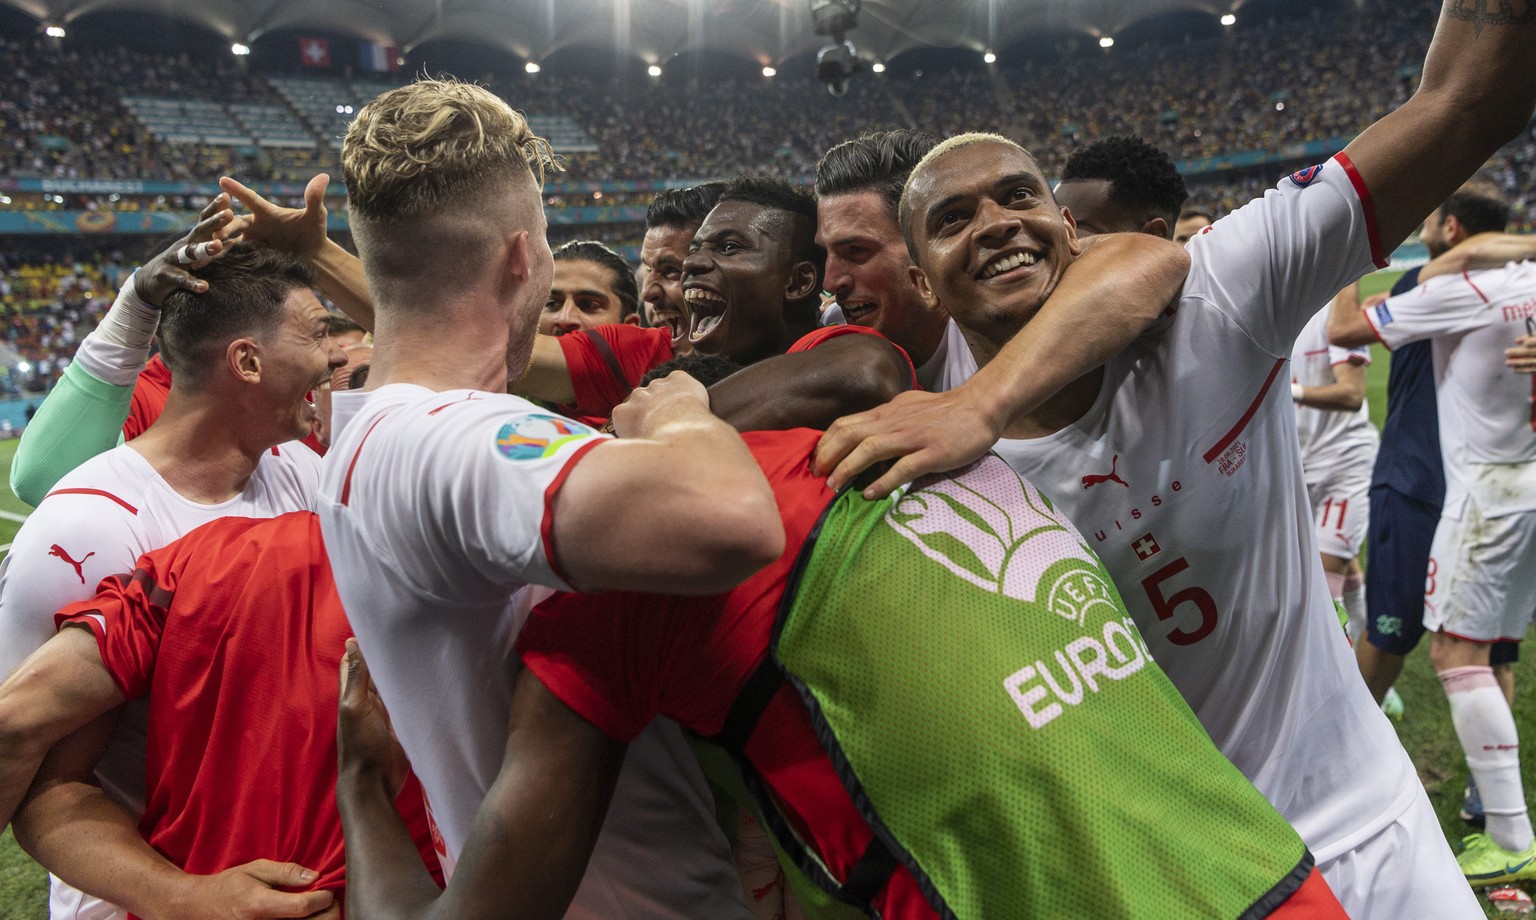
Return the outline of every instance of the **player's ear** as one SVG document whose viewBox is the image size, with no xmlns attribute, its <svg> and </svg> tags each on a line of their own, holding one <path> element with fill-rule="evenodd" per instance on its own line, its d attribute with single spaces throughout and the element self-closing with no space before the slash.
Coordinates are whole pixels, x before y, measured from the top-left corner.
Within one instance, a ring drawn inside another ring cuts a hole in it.
<svg viewBox="0 0 1536 920">
<path fill-rule="evenodd" d="M 796 302 L 819 294 L 821 285 L 820 275 L 815 264 L 808 260 L 803 260 L 792 266 L 785 292 L 785 302 Z"/>
<path fill-rule="evenodd" d="M 1060 209 L 1067 231 L 1068 248 L 1073 256 L 1080 255 L 1083 249 L 1082 244 L 1077 235 L 1076 222 L 1069 208 L 1061 205 Z"/>
<path fill-rule="evenodd" d="M 1463 241 L 1470 235 L 1455 215 L 1447 214 L 1442 217 L 1440 228 L 1443 240 L 1448 244 L 1453 246 Z"/>
<path fill-rule="evenodd" d="M 1173 235 L 1170 231 L 1168 223 L 1163 217 L 1154 217 L 1142 225 L 1140 232 L 1154 236 L 1159 238 L 1171 240 Z"/>
<path fill-rule="evenodd" d="M 923 270 L 914 264 L 909 269 L 909 278 L 927 307 L 931 310 L 937 309 L 940 305 L 939 298 L 933 291 Z"/>
<path fill-rule="evenodd" d="M 226 347 L 226 364 L 239 380 L 250 383 L 260 383 L 262 367 L 260 345 L 251 338 L 242 338 L 233 341 Z"/>
<path fill-rule="evenodd" d="M 502 268 L 505 278 L 516 286 L 526 285 L 531 277 L 530 244 L 528 230 L 519 230 L 508 236 Z"/>
</svg>

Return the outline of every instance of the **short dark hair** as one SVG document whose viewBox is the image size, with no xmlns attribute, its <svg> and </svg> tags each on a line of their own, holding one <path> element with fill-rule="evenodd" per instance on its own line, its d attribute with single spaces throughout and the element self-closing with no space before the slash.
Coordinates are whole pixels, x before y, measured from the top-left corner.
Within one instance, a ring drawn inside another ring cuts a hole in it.
<svg viewBox="0 0 1536 920">
<path fill-rule="evenodd" d="M 913 168 L 938 142 L 938 138 L 926 132 L 910 129 L 898 129 L 889 131 L 869 133 L 830 148 L 816 166 L 815 191 L 818 198 L 869 190 L 879 192 L 893 221 L 897 217 L 898 205 L 905 183 Z"/>
<path fill-rule="evenodd" d="M 633 269 L 625 259 L 601 242 L 589 240 L 569 241 L 557 247 L 552 253 L 554 261 L 583 261 L 593 263 L 609 270 L 613 274 L 612 289 L 621 306 L 621 318 L 636 314 L 638 310 L 638 287 Z"/>
<path fill-rule="evenodd" d="M 762 176 L 742 176 L 729 181 L 720 195 L 720 202 L 741 201 L 783 211 L 803 220 L 796 221 L 795 238 L 791 241 L 795 260 L 811 261 L 816 268 L 818 289 L 822 281 L 826 257 L 825 249 L 814 242 L 817 216 L 815 198 L 809 193 L 782 179 Z"/>
<path fill-rule="evenodd" d="M 1183 220 L 1193 218 L 1203 218 L 1209 223 L 1214 223 L 1216 219 L 1213 214 L 1205 210 L 1198 208 L 1185 208 L 1178 213 L 1178 220 Z"/>
<path fill-rule="evenodd" d="M 1062 181 L 1106 180 L 1110 182 L 1110 198 L 1119 205 L 1148 213 L 1148 217 L 1163 217 L 1171 229 L 1188 197 L 1187 187 L 1173 162 L 1164 151 L 1133 135 L 1116 135 L 1102 139 L 1074 152 L 1068 159 L 1063 172 Z"/>
<path fill-rule="evenodd" d="M 679 356 L 653 368 L 642 377 L 639 386 L 644 386 L 677 370 L 686 371 L 707 388 L 740 370 L 741 366 L 731 359 L 722 355 L 712 355 L 701 353 Z"/>
<path fill-rule="evenodd" d="M 1510 207 L 1496 183 L 1480 177 L 1469 181 L 1444 201 L 1440 207 L 1442 221 L 1447 217 L 1454 215 L 1469 235 L 1485 232 L 1501 232 L 1506 229 L 1510 216 Z"/>
<path fill-rule="evenodd" d="M 663 190 L 656 195 L 648 207 L 646 217 L 646 228 L 696 228 L 718 202 L 726 183 L 722 181 L 714 181 L 686 188 Z"/>
<path fill-rule="evenodd" d="M 205 293 L 193 293 L 179 288 L 167 296 L 162 307 L 158 333 L 163 344 L 163 356 L 176 382 L 195 388 L 204 385 L 230 341 L 243 337 L 262 338 L 276 330 L 284 318 L 283 305 L 292 290 L 312 288 L 317 283 L 313 270 L 299 257 L 260 245 L 242 244 L 230 247 L 222 256 L 192 273 L 209 284 Z"/>
</svg>

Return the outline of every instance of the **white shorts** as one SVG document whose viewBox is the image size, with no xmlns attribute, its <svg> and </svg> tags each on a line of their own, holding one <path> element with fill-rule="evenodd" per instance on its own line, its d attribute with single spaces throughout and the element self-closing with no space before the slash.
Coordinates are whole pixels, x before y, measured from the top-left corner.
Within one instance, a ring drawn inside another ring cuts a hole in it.
<svg viewBox="0 0 1536 920">
<path fill-rule="evenodd" d="M 1442 516 L 1435 532 L 1425 587 L 1425 628 L 1476 642 L 1519 641 L 1527 632 L 1536 602 L 1536 511 L 1514 513 L 1491 518 L 1484 516 L 1474 500 L 1467 500 L 1460 520 Z"/>
<path fill-rule="evenodd" d="M 1307 482 L 1319 552 L 1323 554 L 1351 560 L 1358 554 L 1366 535 L 1369 519 L 1369 475 L 1361 476 L 1357 470 L 1340 467 L 1317 482 Z"/>
<path fill-rule="evenodd" d="M 1318 867 L 1334 894 L 1347 909 L 1352 920 L 1402 920 L 1406 918 L 1435 918 L 1439 920 L 1481 920 L 1485 915 L 1473 890 L 1469 887 L 1452 854 L 1427 796 L 1420 789 L 1412 803 L 1398 819 L 1364 842 Z"/>
</svg>

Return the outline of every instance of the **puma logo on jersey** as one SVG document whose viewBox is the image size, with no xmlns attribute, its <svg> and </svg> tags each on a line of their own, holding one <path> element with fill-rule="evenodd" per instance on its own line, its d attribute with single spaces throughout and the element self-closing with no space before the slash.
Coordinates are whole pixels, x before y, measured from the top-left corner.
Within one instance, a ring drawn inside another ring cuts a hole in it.
<svg viewBox="0 0 1536 920">
<path fill-rule="evenodd" d="M 1099 484 L 1113 481 L 1129 489 L 1128 483 L 1117 474 L 1118 454 L 1112 457 L 1111 471 L 1106 474 L 1094 474 L 1084 475 L 1081 479 L 1082 485 L 1085 490 Z"/>
<path fill-rule="evenodd" d="M 82 584 L 86 584 L 83 572 L 83 564 L 96 553 L 92 552 L 88 553 L 84 557 L 77 561 L 71 558 L 65 550 L 57 544 L 53 544 L 50 549 L 48 555 L 57 557 L 74 568 Z"/>
</svg>

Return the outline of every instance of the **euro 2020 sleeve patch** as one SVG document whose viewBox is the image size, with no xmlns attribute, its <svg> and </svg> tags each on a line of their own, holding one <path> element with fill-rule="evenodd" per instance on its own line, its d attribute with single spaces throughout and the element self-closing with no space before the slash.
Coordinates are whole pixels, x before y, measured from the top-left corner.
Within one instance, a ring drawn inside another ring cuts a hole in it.
<svg viewBox="0 0 1536 920">
<path fill-rule="evenodd" d="M 523 461 L 550 458 L 571 442 L 599 436 L 595 430 L 583 424 L 556 415 L 540 413 L 529 413 L 514 417 L 501 426 L 496 436 L 495 447 L 501 456 L 511 461 Z"/>
</svg>

